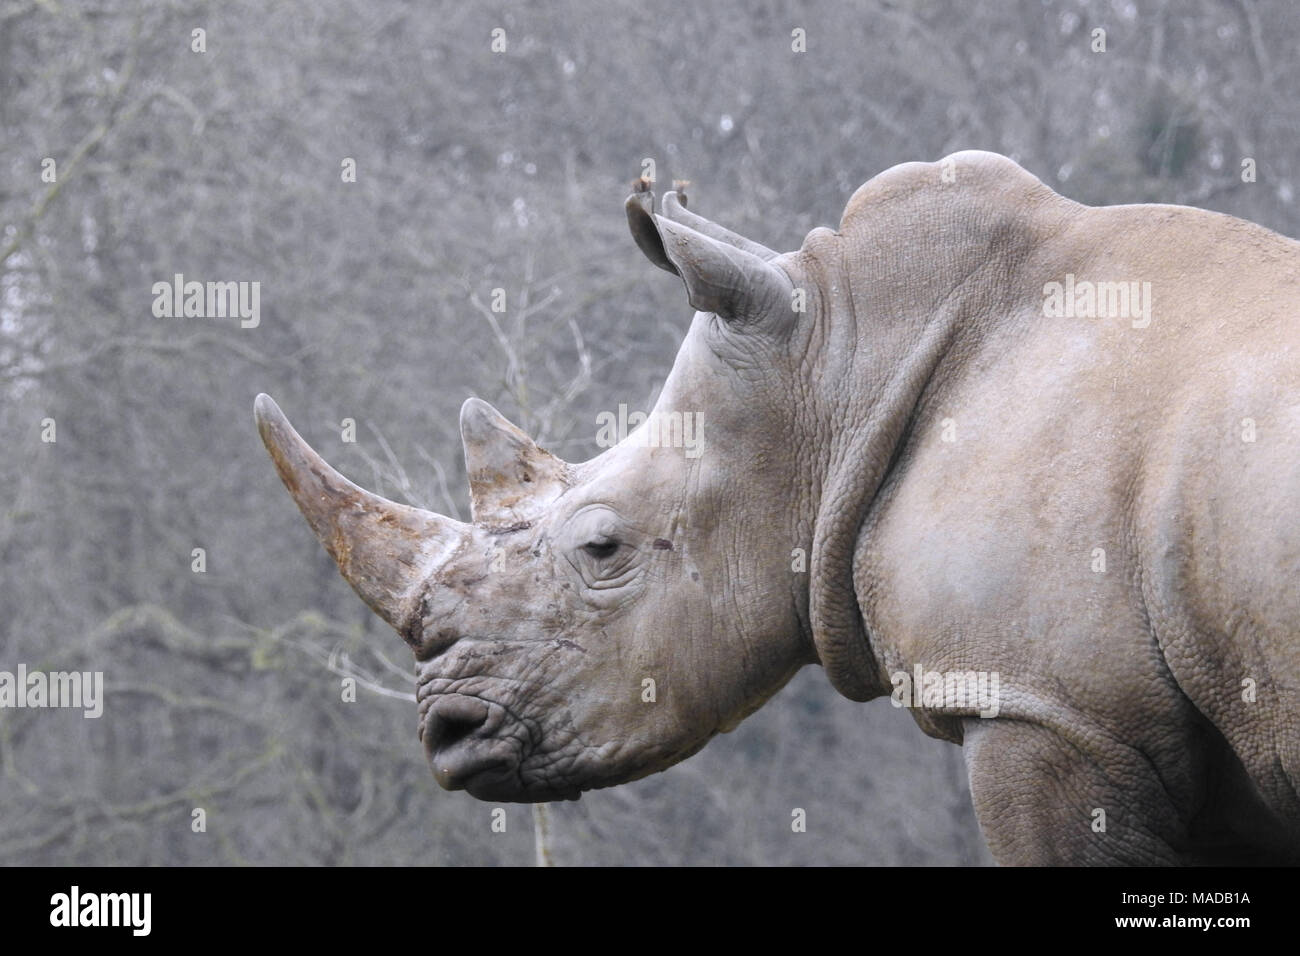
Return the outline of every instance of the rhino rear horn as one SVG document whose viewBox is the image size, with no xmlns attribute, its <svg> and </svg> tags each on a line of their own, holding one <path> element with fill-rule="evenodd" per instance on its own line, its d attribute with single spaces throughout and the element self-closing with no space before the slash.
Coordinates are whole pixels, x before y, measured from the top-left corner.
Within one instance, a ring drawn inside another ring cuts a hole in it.
<svg viewBox="0 0 1300 956">
<path fill-rule="evenodd" d="M 546 504 L 558 497 L 569 486 L 568 465 L 540 447 L 526 434 L 507 420 L 490 403 L 472 397 L 462 405 L 460 423 L 471 496 L 473 522 L 497 526 L 510 526 L 528 521 Z"/>
<path fill-rule="evenodd" d="M 274 401 L 264 393 L 255 399 L 255 417 L 262 439 L 283 482 L 318 539 L 338 565 L 340 572 L 366 604 L 400 633 L 409 624 L 413 594 L 470 531 L 466 525 L 438 514 L 384 499 L 357 486 L 326 463 L 296 432 Z"/>
</svg>

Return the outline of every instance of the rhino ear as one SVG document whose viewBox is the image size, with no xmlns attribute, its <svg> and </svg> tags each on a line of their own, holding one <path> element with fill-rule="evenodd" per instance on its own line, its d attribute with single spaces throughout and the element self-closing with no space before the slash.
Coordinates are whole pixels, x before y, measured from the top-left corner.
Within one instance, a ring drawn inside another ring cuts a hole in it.
<svg viewBox="0 0 1300 956">
<path fill-rule="evenodd" d="M 648 191 L 639 191 L 630 195 L 625 203 L 625 209 L 630 229 L 637 245 L 650 261 L 660 268 L 679 276 L 679 269 L 670 261 L 665 251 L 663 240 L 656 225 L 653 212 L 654 194 Z"/>
<path fill-rule="evenodd" d="M 683 278 L 691 305 L 699 311 L 716 313 L 732 323 L 750 324 L 764 318 L 777 319 L 790 314 L 793 285 L 785 273 L 769 262 L 778 254 L 685 209 L 675 192 L 664 196 L 664 217 L 653 214 L 654 193 L 642 190 L 631 194 L 624 204 L 630 228 L 638 247 L 656 265 Z"/>
<path fill-rule="evenodd" d="M 685 205 L 685 193 L 680 194 L 676 191 L 669 191 L 663 198 L 663 213 L 667 218 L 687 226 L 702 234 L 753 254 L 766 261 L 776 258 L 778 253 L 763 245 L 748 239 L 730 230 L 688 210 Z"/>
<path fill-rule="evenodd" d="M 538 510 L 558 497 L 569 485 L 567 464 L 536 445 L 526 434 L 507 420 L 490 403 L 471 397 L 461 407 L 460 424 L 471 494 L 472 519 L 476 523 L 495 525 L 511 525 L 531 520 Z"/>
<path fill-rule="evenodd" d="M 698 311 L 715 313 L 729 322 L 748 325 L 764 320 L 786 317 L 791 314 L 793 284 L 782 270 L 751 252 L 707 236 L 686 225 L 657 215 L 655 221 L 667 257 L 683 280 L 690 303 Z"/>
</svg>

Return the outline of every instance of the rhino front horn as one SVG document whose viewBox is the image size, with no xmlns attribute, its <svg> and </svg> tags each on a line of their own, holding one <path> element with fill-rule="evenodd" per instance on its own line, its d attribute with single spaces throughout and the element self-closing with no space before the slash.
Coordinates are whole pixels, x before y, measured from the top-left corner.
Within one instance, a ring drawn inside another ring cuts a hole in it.
<svg viewBox="0 0 1300 956">
<path fill-rule="evenodd" d="M 261 436 L 283 482 L 318 539 L 337 564 L 342 574 L 368 606 L 401 633 L 410 621 L 417 589 L 469 531 L 468 526 L 438 514 L 387 500 L 362 489 L 333 469 L 301 438 L 273 400 L 264 393 L 255 399 L 255 417 Z"/>
</svg>

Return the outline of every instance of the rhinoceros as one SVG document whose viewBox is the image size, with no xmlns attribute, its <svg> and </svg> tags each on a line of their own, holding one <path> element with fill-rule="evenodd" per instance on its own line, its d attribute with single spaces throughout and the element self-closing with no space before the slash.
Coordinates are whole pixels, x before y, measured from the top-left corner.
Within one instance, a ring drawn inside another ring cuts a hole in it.
<svg viewBox="0 0 1300 956">
<path fill-rule="evenodd" d="M 473 510 L 470 524 L 386 500 L 350 483 L 307 446 L 267 395 L 256 398 L 256 422 L 285 486 L 351 586 L 414 650 L 420 735 L 438 783 L 490 801 L 552 801 L 639 778 L 684 759 L 755 711 L 804 665 L 819 664 L 836 690 L 857 702 L 888 695 L 931 736 L 963 746 L 978 823 L 1000 864 L 1295 862 L 1300 843 L 1300 243 L 1230 216 L 1173 205 L 1086 206 L 1064 198 L 1005 156 L 969 151 L 885 170 L 853 193 L 837 230 L 814 228 L 797 252 L 778 254 L 690 211 L 678 195 L 631 195 L 625 209 L 636 243 L 654 265 L 679 277 L 696 314 L 648 420 L 620 442 L 580 465 L 553 457 L 481 399 L 469 398 L 459 413 Z M 701 441 L 674 441 L 689 418 Z"/>
</svg>

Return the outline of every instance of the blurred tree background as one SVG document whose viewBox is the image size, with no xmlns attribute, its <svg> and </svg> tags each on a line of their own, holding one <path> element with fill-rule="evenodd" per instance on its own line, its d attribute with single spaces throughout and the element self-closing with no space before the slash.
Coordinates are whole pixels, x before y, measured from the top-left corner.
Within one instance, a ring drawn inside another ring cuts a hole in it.
<svg viewBox="0 0 1300 956">
<path fill-rule="evenodd" d="M 1287 0 L 739 3 L 401 3 L 390 0 L 0 0 L 0 669 L 104 670 L 105 716 L 86 721 L 78 711 L 0 710 L 0 863 L 530 864 L 534 837 L 528 808 L 508 806 L 506 834 L 491 832 L 490 805 L 437 789 L 416 740 L 406 649 L 349 591 L 283 491 L 252 426 L 252 397 L 267 390 L 333 465 L 376 492 L 464 517 L 469 511 L 456 422 L 461 400 L 479 394 L 569 460 L 594 456 L 597 411 L 650 406 L 692 316 L 677 282 L 646 263 L 627 235 L 621 203 L 644 158 L 656 159 L 659 183 L 690 179 L 692 208 L 777 249 L 795 249 L 812 226 L 835 224 L 852 189 L 889 165 L 975 147 L 1005 152 L 1066 196 L 1093 204 L 1158 201 L 1199 204 L 1297 235 L 1299 20 Z M 850 704 L 812 667 L 736 731 L 667 773 L 550 809 L 556 863 L 986 863 L 957 748 L 929 739 L 886 701 Z M 152 285 L 179 273 L 190 279 L 261 282 L 261 321 L 154 318 Z M 494 288 L 507 291 L 506 314 L 484 310 Z M 344 675 L 362 682 L 355 704 L 340 699 Z M 807 810 L 807 833 L 791 833 L 792 808 Z M 43 419 L 56 421 L 57 442 L 41 441 Z M 194 809 L 206 811 L 206 832 L 193 832 Z"/>
</svg>

